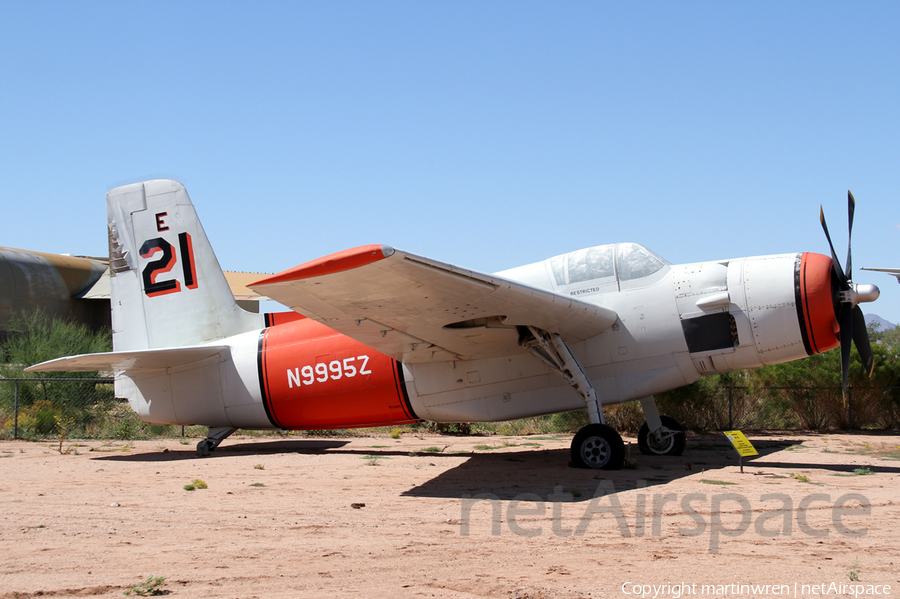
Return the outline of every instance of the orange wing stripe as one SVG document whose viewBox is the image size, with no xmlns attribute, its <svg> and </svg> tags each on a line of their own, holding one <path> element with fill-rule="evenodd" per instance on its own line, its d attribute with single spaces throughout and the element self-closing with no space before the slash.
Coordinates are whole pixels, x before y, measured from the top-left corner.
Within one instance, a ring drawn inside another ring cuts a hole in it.
<svg viewBox="0 0 900 599">
<path fill-rule="evenodd" d="M 254 283 L 249 286 L 278 283 L 311 278 L 337 273 L 367 265 L 385 258 L 384 245 L 367 245 L 343 251 L 311 261 Z"/>
</svg>

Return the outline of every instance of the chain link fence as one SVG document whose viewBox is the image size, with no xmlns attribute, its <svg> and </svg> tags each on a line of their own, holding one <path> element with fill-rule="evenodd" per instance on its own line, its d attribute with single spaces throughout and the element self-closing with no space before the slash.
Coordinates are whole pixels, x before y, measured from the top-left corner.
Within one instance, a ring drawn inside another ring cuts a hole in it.
<svg viewBox="0 0 900 599">
<path fill-rule="evenodd" d="M 113 389 L 113 379 L 103 378 L 15 378 L 11 379 L 0 379 L 0 437 L 5 438 L 45 438 L 67 432 L 75 433 L 79 436 L 97 436 L 110 420 L 115 420 L 119 412 Z"/>
<path fill-rule="evenodd" d="M 847 402 L 843 398 L 841 388 L 811 387 L 721 387 L 712 392 L 691 393 L 691 387 L 662 394 L 656 397 L 659 413 L 676 418 L 686 430 L 700 432 L 730 430 L 817 430 L 862 429 L 891 430 L 900 428 L 900 386 L 887 387 L 849 388 Z M 575 432 L 588 421 L 586 410 L 498 424 L 503 427 L 511 425 L 513 430 L 548 429 L 553 432 Z M 603 408 L 608 425 L 622 432 L 636 434 L 645 420 L 639 402 L 629 402 Z"/>
<path fill-rule="evenodd" d="M 862 429 L 891 430 L 900 428 L 900 386 L 849 388 L 847 402 L 843 398 L 841 388 L 811 387 L 721 387 L 712 392 L 706 390 L 699 392 L 688 387 L 661 394 L 656 399 L 660 413 L 675 418 L 689 431 L 756 430 L 817 430 Z M 589 421 L 585 410 L 495 424 L 496 432 L 506 434 L 524 434 L 536 432 L 575 432 Z M 630 402 L 604 407 L 607 424 L 622 432 L 636 434 L 645 420 L 639 402 Z"/>
<path fill-rule="evenodd" d="M 840 388 L 805 387 L 721 387 L 700 392 L 689 387 L 661 394 L 657 398 L 660 413 L 671 416 L 691 431 L 756 430 L 900 429 L 900 387 L 850 388 L 848 403 L 844 401 Z M 206 427 L 159 426 L 142 423 L 126 403 L 115 398 L 112 378 L 9 378 L 0 380 L 0 438 L 42 439 L 51 437 L 129 439 L 184 435 L 195 437 L 206 436 Z M 511 435 L 573 433 L 588 423 L 587 411 L 582 410 L 503 422 L 442 424 L 426 423 L 398 428 L 452 434 L 488 434 Z M 608 424 L 622 432 L 636 434 L 645 419 L 638 401 L 604 407 L 604 413 Z M 314 435 L 387 435 L 399 427 L 381 427 L 377 429 L 310 431 Z"/>
</svg>

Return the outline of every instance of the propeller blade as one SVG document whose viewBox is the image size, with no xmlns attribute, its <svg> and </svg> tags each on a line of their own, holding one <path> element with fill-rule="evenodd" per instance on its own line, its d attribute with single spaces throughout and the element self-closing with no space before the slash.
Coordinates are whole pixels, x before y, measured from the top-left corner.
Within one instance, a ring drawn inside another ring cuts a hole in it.
<svg viewBox="0 0 900 599">
<path fill-rule="evenodd" d="M 848 249 L 845 276 L 847 280 L 852 280 L 851 268 L 851 243 L 852 231 L 855 208 L 855 200 L 851 192 L 848 189 Z"/>
<path fill-rule="evenodd" d="M 874 358 L 863 313 L 856 303 L 863 301 L 874 301 L 878 296 L 877 288 L 868 285 L 856 286 L 851 283 L 852 271 L 852 232 L 855 209 L 855 199 L 848 189 L 848 246 L 846 264 L 846 270 L 841 269 L 825 220 L 823 209 L 820 205 L 820 221 L 829 244 L 833 263 L 833 269 L 838 289 L 832 289 L 834 300 L 834 307 L 840 329 L 842 391 L 844 407 L 847 408 L 849 367 L 852 345 L 856 346 L 867 374 L 870 378 L 874 371 Z"/>
<path fill-rule="evenodd" d="M 863 313 L 857 305 L 852 311 L 853 325 L 853 342 L 857 349 L 864 366 L 867 376 L 871 377 L 874 371 L 874 356 L 872 351 Z"/>
<path fill-rule="evenodd" d="M 853 337 L 853 314 L 849 305 L 842 305 L 839 321 L 840 329 L 841 361 L 842 377 L 842 393 L 845 407 L 847 402 L 847 392 L 849 372 L 849 366 L 851 351 L 851 344 Z"/>
<path fill-rule="evenodd" d="M 844 273 L 836 256 L 833 245 L 825 220 L 823 208 L 820 205 L 820 221 L 829 244 L 833 261 L 833 269 L 837 276 L 837 277 L 841 284 L 841 289 L 844 290 L 848 287 L 847 278 Z"/>
</svg>

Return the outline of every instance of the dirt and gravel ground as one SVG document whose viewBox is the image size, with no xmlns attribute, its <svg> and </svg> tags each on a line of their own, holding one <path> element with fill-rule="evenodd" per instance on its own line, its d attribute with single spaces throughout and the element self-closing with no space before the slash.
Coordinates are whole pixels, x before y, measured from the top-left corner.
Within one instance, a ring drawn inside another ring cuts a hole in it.
<svg viewBox="0 0 900 599">
<path fill-rule="evenodd" d="M 643 457 L 632 447 L 633 468 L 603 473 L 567 468 L 569 436 L 490 437 L 404 436 L 398 440 L 385 437 L 343 439 L 230 437 L 213 455 L 198 457 L 194 440 L 65 443 L 60 454 L 59 444 L 0 441 L 0 598 L 79 596 L 115 597 L 155 575 L 167 579 L 157 590 L 182 597 L 510 597 L 533 598 L 606 597 L 900 597 L 900 436 L 849 434 L 750 434 L 761 455 L 738 468 L 738 458 L 722 435 L 691 436 L 682 458 Z M 184 490 L 196 478 L 206 482 L 208 489 Z"/>
</svg>

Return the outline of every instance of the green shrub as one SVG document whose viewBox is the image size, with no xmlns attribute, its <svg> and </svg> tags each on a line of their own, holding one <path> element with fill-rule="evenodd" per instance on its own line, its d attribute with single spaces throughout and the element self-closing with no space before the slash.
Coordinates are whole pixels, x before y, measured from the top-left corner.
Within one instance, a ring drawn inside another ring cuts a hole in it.
<svg viewBox="0 0 900 599">
<path fill-rule="evenodd" d="M 115 402 L 112 385 L 90 381 L 78 382 L 67 381 L 53 382 L 56 378 L 77 379 L 98 378 L 98 372 L 71 372 L 25 373 L 23 368 L 44 361 L 70 355 L 109 351 L 111 347 L 110 331 L 95 332 L 84 325 L 51 318 L 38 312 L 12 320 L 9 326 L 10 334 L 0 345 L 0 378 L 39 378 L 48 380 L 31 382 L 23 381 L 18 384 L 19 432 L 22 437 L 46 437 L 58 433 L 58 423 L 64 421 L 71 425 L 68 435 L 84 436 L 99 425 L 105 413 Z M 16 401 L 16 384 L 8 383 L 0 386 L 0 409 L 6 416 L 3 435 L 11 434 L 13 426 L 10 415 L 14 414 Z"/>
</svg>

